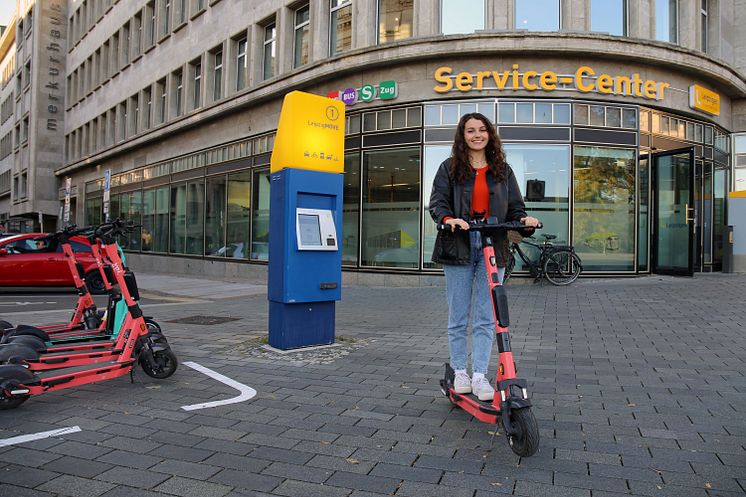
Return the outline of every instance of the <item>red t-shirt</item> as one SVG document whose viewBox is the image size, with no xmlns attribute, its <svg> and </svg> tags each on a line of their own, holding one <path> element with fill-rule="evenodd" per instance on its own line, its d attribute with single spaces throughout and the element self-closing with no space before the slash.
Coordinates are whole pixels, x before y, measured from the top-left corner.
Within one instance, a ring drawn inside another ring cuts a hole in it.
<svg viewBox="0 0 746 497">
<path fill-rule="evenodd" d="M 484 167 L 480 169 L 475 169 L 476 174 L 472 196 L 472 205 L 471 212 L 472 216 L 476 213 L 484 213 L 485 217 L 489 216 L 489 193 L 486 175 L 488 167 Z"/>
<path fill-rule="evenodd" d="M 486 174 L 488 170 L 488 167 L 484 167 L 480 169 L 474 169 L 476 173 L 472 195 L 472 202 L 471 213 L 472 215 L 477 212 L 484 212 L 484 216 L 485 218 L 489 216 L 489 187 L 488 189 Z M 447 216 L 443 219 L 443 223 L 452 218 L 451 216 Z"/>
</svg>

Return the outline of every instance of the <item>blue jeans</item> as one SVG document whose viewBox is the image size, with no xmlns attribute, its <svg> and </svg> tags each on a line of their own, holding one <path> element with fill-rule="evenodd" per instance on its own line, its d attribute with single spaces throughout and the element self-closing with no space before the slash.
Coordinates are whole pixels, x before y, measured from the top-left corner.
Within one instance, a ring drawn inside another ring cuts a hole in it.
<svg viewBox="0 0 746 497">
<path fill-rule="evenodd" d="M 493 309 L 482 252 L 477 245 L 477 232 L 471 232 L 471 262 L 467 265 L 443 265 L 446 285 L 446 292 L 449 310 L 448 329 L 450 364 L 454 370 L 464 370 L 467 366 L 467 327 L 471 308 L 472 332 L 472 372 L 487 374 L 495 332 Z M 502 283 L 505 269 L 501 266 L 498 270 L 499 279 Z"/>
</svg>

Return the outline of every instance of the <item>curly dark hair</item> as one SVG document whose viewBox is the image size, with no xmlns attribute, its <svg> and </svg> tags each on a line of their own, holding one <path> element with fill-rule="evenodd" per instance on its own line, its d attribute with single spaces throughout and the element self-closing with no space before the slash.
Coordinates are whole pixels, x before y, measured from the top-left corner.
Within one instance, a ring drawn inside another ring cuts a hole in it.
<svg viewBox="0 0 746 497">
<path fill-rule="evenodd" d="M 480 113 L 469 113 L 462 116 L 457 127 L 451 154 L 450 177 L 458 183 L 462 183 L 474 175 L 469 159 L 469 149 L 464 137 L 466 122 L 471 119 L 482 121 L 487 129 L 489 139 L 485 151 L 485 155 L 489 169 L 495 176 L 499 182 L 505 181 L 507 176 L 507 166 L 501 140 L 489 118 Z"/>
</svg>

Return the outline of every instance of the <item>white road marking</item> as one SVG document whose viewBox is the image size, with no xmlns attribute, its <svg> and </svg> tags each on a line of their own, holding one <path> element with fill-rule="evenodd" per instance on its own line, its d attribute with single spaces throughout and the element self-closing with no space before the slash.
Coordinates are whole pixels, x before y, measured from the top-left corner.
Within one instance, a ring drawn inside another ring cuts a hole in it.
<svg viewBox="0 0 746 497">
<path fill-rule="evenodd" d="M 79 426 L 73 426 L 49 431 L 26 435 L 23 435 L 6 439 L 0 440 L 0 447 L 4 447 L 17 444 L 49 438 L 82 431 Z"/>
<path fill-rule="evenodd" d="M 198 371 L 218 381 L 238 390 L 240 395 L 228 399 L 184 406 L 180 407 L 184 410 L 189 411 L 214 407 L 242 402 L 252 398 L 258 393 L 255 389 L 231 379 L 210 369 L 193 362 L 184 362 L 182 364 Z"/>
</svg>

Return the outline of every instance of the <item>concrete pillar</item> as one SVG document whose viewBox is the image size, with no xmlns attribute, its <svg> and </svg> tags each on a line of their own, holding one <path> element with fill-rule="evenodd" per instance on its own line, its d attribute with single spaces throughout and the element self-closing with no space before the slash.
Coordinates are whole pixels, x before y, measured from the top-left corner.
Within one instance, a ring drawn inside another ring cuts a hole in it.
<svg viewBox="0 0 746 497">
<path fill-rule="evenodd" d="M 699 49 L 698 41 L 699 27 L 699 2 L 689 1 L 678 1 L 678 36 L 679 40 L 678 44 L 682 47 L 696 50 Z"/>
<path fill-rule="evenodd" d="M 655 35 L 652 0 L 628 0 L 628 36 L 632 38 L 650 39 L 654 39 Z"/>
<path fill-rule="evenodd" d="M 515 12 L 513 0 L 486 0 L 486 10 L 487 16 L 485 20 L 485 29 L 490 30 L 515 30 Z"/>
<path fill-rule="evenodd" d="M 589 11 L 590 8 L 586 0 L 564 0 L 560 1 L 561 19 L 560 31 L 582 32 L 586 32 L 590 31 Z"/>
<path fill-rule="evenodd" d="M 378 25 L 377 24 L 377 4 L 378 0 L 355 0 L 352 4 L 353 20 L 352 28 L 353 32 L 352 41 L 352 49 L 363 47 L 374 46 L 377 42 Z"/>
<path fill-rule="evenodd" d="M 413 37 L 426 37 L 436 35 L 440 33 L 440 20 L 441 12 L 439 0 L 414 0 L 413 9 L 413 17 L 414 21 L 413 32 Z"/>
<path fill-rule="evenodd" d="M 276 75 L 287 73 L 293 69 L 294 31 L 294 17 L 295 11 L 284 7 L 278 10 L 276 19 L 277 29 L 277 71 Z"/>
<path fill-rule="evenodd" d="M 742 74 L 746 73 L 746 30 L 737 28 L 746 25 L 746 0 L 735 0 L 734 9 L 733 35 L 732 39 L 733 41 L 734 65 Z"/>
<path fill-rule="evenodd" d="M 311 29 L 310 38 L 310 60 L 314 61 L 323 59 L 329 56 L 329 22 L 330 18 L 329 5 L 329 0 L 311 0 L 309 5 L 310 11 L 310 23 Z"/>
</svg>

